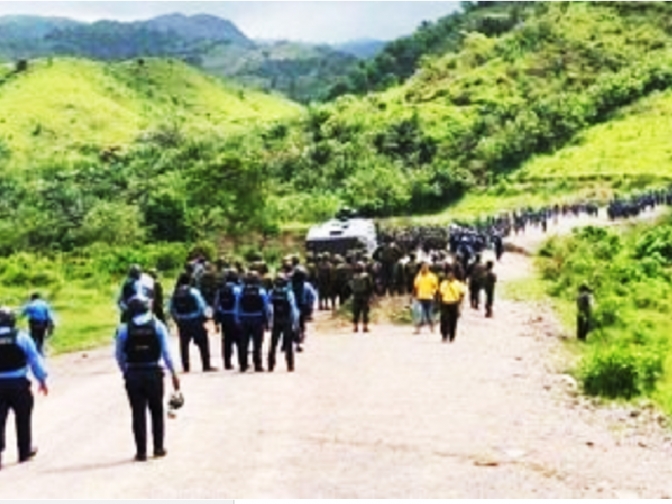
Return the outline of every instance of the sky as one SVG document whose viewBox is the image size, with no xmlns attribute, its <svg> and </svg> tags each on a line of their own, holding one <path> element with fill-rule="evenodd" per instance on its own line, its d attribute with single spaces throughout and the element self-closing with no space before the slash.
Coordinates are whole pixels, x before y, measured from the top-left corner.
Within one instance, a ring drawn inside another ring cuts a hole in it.
<svg viewBox="0 0 672 504">
<path fill-rule="evenodd" d="M 459 2 L 417 1 L 227 1 L 220 2 L 200 1 L 187 2 L 183 1 L 27 1 L 0 2 L 0 15 L 13 14 L 25 14 L 66 17 L 87 22 L 105 19 L 123 21 L 143 20 L 162 14 L 178 12 L 185 14 L 209 13 L 230 20 L 249 37 L 255 39 L 282 39 L 312 42 L 336 43 L 359 39 L 389 40 L 412 33 L 423 20 L 432 21 L 459 9 Z"/>
</svg>

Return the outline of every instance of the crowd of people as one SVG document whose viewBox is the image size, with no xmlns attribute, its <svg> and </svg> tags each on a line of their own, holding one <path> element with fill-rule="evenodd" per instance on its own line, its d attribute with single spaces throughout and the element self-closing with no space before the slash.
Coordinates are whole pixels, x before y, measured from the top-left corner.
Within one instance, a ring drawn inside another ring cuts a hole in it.
<svg viewBox="0 0 672 504">
<path fill-rule="evenodd" d="M 379 229 L 380 246 L 372 255 L 359 248 L 342 254 L 326 252 L 306 254 L 303 262 L 298 255 L 287 256 L 274 274 L 259 254 L 246 266 L 222 257 L 210 264 L 202 255 L 186 263 L 167 299 L 156 269 L 143 272 L 139 265 L 131 266 L 119 292 L 120 323 L 115 332 L 115 356 L 124 380 L 130 407 L 138 462 L 147 460 L 147 410 L 151 415 L 153 456 L 164 457 L 164 367 L 170 373 L 173 389 L 168 406 L 178 409 L 183 403 L 177 371 L 169 347 L 169 314 L 177 331 L 182 372 L 191 372 L 189 352 L 192 341 L 198 349 L 203 372 L 216 371 L 210 349 L 210 333 L 220 336 L 223 369 L 248 372 L 251 346 L 253 372 L 272 372 L 276 368 L 278 349 L 283 354 L 287 371 L 295 371 L 296 355 L 304 350 L 307 324 L 312 320 L 314 310 L 335 310 L 351 300 L 353 331 L 370 332 L 369 315 L 372 300 L 377 297 L 410 296 L 416 334 L 426 324 L 433 333 L 437 320 L 443 342 L 455 342 L 458 321 L 468 298 L 469 308 L 479 311 L 484 293 L 485 317 L 493 317 L 496 279 L 495 265 L 504 255 L 504 238 L 536 227 L 546 233 L 549 220 L 556 223 L 560 216 L 598 215 L 598 206 L 592 203 L 522 209 L 493 216 L 469 224 L 456 222 L 445 226 L 416 226 Z M 47 395 L 47 373 L 43 364 L 44 340 L 54 332 L 54 316 L 47 302 L 36 292 L 18 314 L 27 318 L 28 332 L 17 328 L 17 314 L 8 307 L 0 307 L 0 469 L 5 445 L 5 426 L 9 410 L 15 411 L 19 462 L 25 462 L 38 453 L 31 440 L 31 417 L 33 397 L 27 376 L 29 368 L 39 383 L 38 390 Z M 609 219 L 627 217 L 672 202 L 672 191 L 660 190 L 627 199 L 615 199 L 606 207 Z M 585 341 L 590 325 L 591 288 L 583 284 L 578 299 L 578 338 Z M 268 331 L 270 338 L 264 355 L 264 336 Z M 485 252 L 492 254 L 493 260 L 483 261 Z"/>
</svg>

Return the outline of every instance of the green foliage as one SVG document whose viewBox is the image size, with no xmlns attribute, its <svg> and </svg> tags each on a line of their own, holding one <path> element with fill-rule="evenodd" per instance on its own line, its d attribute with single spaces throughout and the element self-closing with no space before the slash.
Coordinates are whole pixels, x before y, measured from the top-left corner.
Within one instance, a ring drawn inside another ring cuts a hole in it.
<svg viewBox="0 0 672 504">
<path fill-rule="evenodd" d="M 660 223 L 636 226 L 624 231 L 589 226 L 575 231 L 572 236 L 565 238 L 556 237 L 546 242 L 540 249 L 538 263 L 549 294 L 568 304 L 573 303 L 580 283 L 587 282 L 594 291 L 595 304 L 592 315 L 592 330 L 588 337 L 588 344 L 578 369 L 578 375 L 587 394 L 629 399 L 641 395 L 654 395 L 660 386 L 667 387 L 668 363 L 672 341 L 669 334 L 670 295 L 672 291 L 672 264 L 666 256 L 668 239 L 672 230 L 672 220 L 668 217 Z"/>
</svg>

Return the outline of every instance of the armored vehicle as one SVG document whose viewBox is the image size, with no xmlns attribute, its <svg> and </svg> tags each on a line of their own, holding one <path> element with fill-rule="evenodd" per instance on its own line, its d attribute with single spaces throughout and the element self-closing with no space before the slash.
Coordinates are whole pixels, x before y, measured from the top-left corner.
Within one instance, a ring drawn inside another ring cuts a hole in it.
<svg viewBox="0 0 672 504">
<path fill-rule="evenodd" d="M 358 218 L 356 212 L 349 209 L 342 209 L 337 214 L 335 218 L 318 225 L 311 227 L 306 237 L 305 245 L 308 252 L 321 253 L 326 252 L 343 255 L 352 250 L 361 250 L 368 254 L 372 254 L 378 246 L 376 227 L 372 219 Z"/>
</svg>

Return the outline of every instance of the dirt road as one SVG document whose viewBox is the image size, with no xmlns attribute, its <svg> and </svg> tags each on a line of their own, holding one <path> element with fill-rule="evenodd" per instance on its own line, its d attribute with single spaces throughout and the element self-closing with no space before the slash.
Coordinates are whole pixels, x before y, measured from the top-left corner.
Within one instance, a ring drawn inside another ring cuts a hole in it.
<svg viewBox="0 0 672 504">
<path fill-rule="evenodd" d="M 481 313 L 466 309 L 455 344 L 441 344 L 439 334 L 415 335 L 406 327 L 377 326 L 371 334 L 351 334 L 348 325 L 341 330 L 323 330 L 319 321 L 312 327 L 305 353 L 299 355 L 295 374 L 286 373 L 282 366 L 274 373 L 193 373 L 182 378 L 186 402 L 177 419 L 167 420 L 167 458 L 143 463 L 132 462 L 134 452 L 129 415 L 121 378 L 112 359 L 112 348 L 49 359 L 52 395 L 37 399 L 34 426 L 35 441 L 41 451 L 33 462 L 17 466 L 12 422 L 8 425 L 9 444 L 0 478 L 0 498 L 386 498 L 663 497 L 672 491 L 671 441 L 663 430 L 650 425 L 648 410 L 595 410 L 571 395 L 572 381 L 558 373 L 561 354 L 557 324 L 544 307 L 498 300 L 494 319 L 485 319 Z M 508 253 L 497 269 L 502 281 L 530 274 L 529 259 Z M 539 242 L 534 231 L 513 241 L 525 246 Z M 219 351 L 219 343 L 213 339 L 214 354 Z"/>
</svg>

